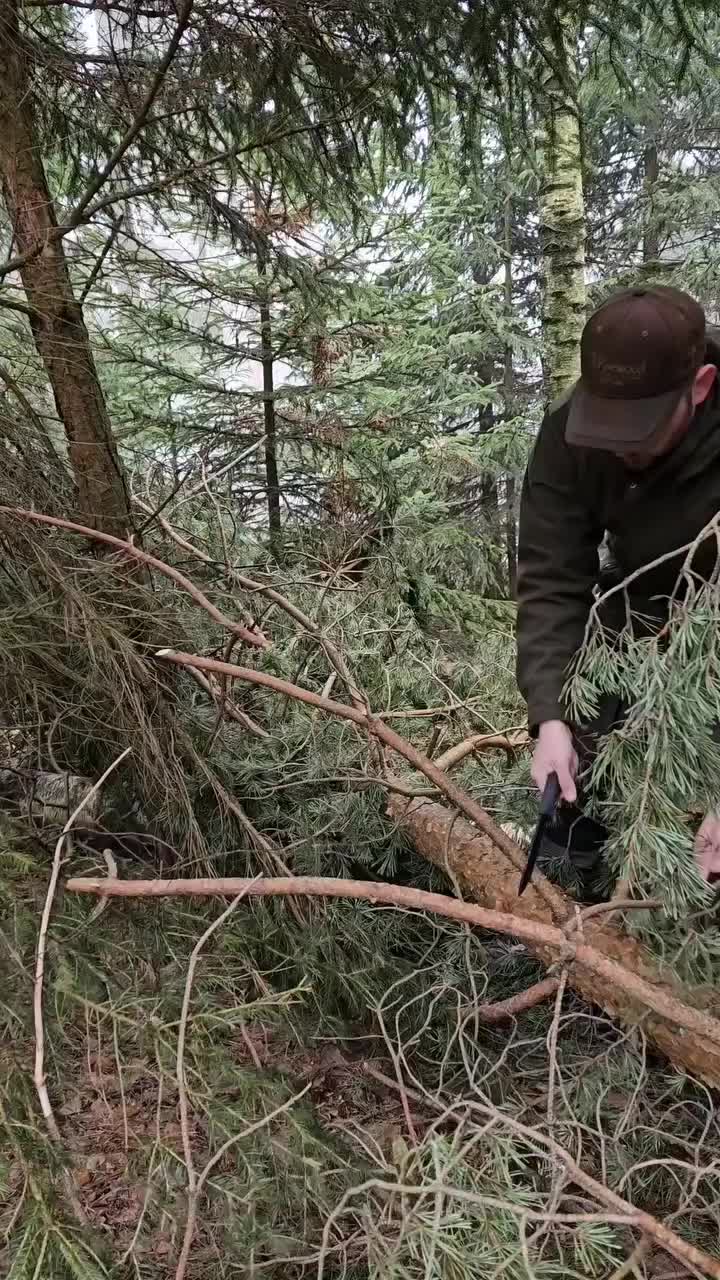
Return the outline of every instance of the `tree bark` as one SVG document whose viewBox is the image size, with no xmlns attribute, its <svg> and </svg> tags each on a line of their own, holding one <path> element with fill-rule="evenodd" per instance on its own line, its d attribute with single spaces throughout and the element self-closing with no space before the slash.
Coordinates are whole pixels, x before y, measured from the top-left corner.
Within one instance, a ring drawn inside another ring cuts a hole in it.
<svg viewBox="0 0 720 1280">
<path fill-rule="evenodd" d="M 505 536 L 508 584 L 508 597 L 515 598 L 517 568 L 516 482 L 513 473 L 507 473 L 505 483 Z M 512 249 L 512 197 L 509 189 L 505 196 L 504 211 L 504 322 L 508 325 L 512 317 L 513 300 Z M 503 375 L 503 402 L 505 421 L 509 422 L 513 415 L 514 382 L 513 349 L 511 342 L 506 342 L 504 350 Z"/>
<path fill-rule="evenodd" d="M 543 317 L 544 371 L 546 399 L 551 402 L 580 376 L 579 340 L 586 313 L 585 254 L 586 228 L 582 177 L 580 124 L 577 97 L 577 31 L 574 21 L 564 18 L 563 33 L 565 72 L 561 79 L 557 65 L 560 54 L 554 41 L 547 39 L 547 59 L 541 63 L 539 108 L 541 115 L 542 182 L 540 197 L 540 219 L 544 281 Z"/>
<path fill-rule="evenodd" d="M 274 359 L 271 310 L 267 282 L 267 252 L 263 243 L 258 239 L 256 259 L 259 284 L 259 306 L 262 374 L 263 382 L 264 448 L 270 549 L 276 558 L 280 550 L 281 534 L 280 489 L 277 456 L 277 429 L 275 408 Z M 259 216 L 265 212 L 261 201 L 256 198 L 256 212 Z"/>
<path fill-rule="evenodd" d="M 0 0 L 0 169 L 4 199 L 19 254 L 29 254 L 19 271 L 32 314 L 30 321 L 35 344 L 51 385 L 57 410 L 65 430 L 77 494 L 78 511 L 87 525 L 122 538 L 133 528 L 128 491 L 81 309 L 74 295 L 62 239 L 56 236 L 57 220 L 47 183 L 36 126 L 31 74 L 21 39 L 17 0 Z M 40 241 L 45 246 L 41 253 L 31 253 Z"/>
<path fill-rule="evenodd" d="M 636 1024 L 678 1069 L 688 1072 L 716 1089 L 720 1084 L 720 1045 L 713 994 L 677 984 L 639 942 L 598 917 L 584 923 L 582 933 L 584 943 L 651 986 L 659 997 L 677 1001 L 707 1017 L 707 1033 L 691 1034 L 656 1009 L 649 1013 L 647 1004 L 624 987 L 607 980 L 585 966 L 578 952 L 569 967 L 569 984 L 587 1001 L 604 1009 L 611 1017 L 632 1026 Z M 524 924 L 556 925 L 560 921 L 572 921 L 574 903 L 539 875 L 520 899 L 517 895 L 517 873 L 511 862 L 486 834 L 479 833 L 465 819 L 429 800 L 407 800 L 393 796 L 388 803 L 388 813 L 405 829 L 421 855 L 448 873 L 468 897 L 491 910 L 511 914 Z M 545 964 L 557 963 L 557 949 L 529 940 L 526 945 Z"/>
<path fill-rule="evenodd" d="M 660 228 L 658 224 L 653 205 L 653 199 L 655 188 L 659 178 L 659 159 L 656 143 L 653 141 L 646 144 L 644 151 L 644 175 L 645 203 L 642 254 L 644 264 L 648 264 L 658 262 L 660 258 Z"/>
</svg>

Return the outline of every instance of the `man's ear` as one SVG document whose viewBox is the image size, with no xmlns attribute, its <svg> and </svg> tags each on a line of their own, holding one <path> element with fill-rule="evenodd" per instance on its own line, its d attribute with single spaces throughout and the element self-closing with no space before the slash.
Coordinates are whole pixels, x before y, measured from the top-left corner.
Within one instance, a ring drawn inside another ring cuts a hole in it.
<svg viewBox="0 0 720 1280">
<path fill-rule="evenodd" d="M 707 398 L 715 382 L 718 372 L 717 367 L 713 364 L 706 364 L 699 369 L 694 379 L 692 389 L 692 395 L 693 405 L 697 406 L 703 403 Z"/>
</svg>

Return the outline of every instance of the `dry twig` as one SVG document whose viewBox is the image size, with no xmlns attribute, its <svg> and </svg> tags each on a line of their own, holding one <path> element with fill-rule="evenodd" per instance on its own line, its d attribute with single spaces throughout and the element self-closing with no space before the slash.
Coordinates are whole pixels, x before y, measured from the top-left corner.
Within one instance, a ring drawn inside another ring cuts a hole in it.
<svg viewBox="0 0 720 1280">
<path fill-rule="evenodd" d="M 188 965 L 178 1032 L 176 1058 L 176 1076 L 178 1088 L 182 1142 L 188 1181 L 188 1202 L 185 1234 L 176 1273 L 176 1280 L 181 1280 L 185 1275 L 196 1224 L 199 1193 L 198 1177 L 195 1167 L 190 1134 L 189 1111 L 185 1069 L 185 1046 L 191 994 L 196 968 L 201 951 L 214 932 L 226 921 L 249 890 L 252 881 L 240 891 L 229 905 L 207 928 L 193 948 Z"/>
<path fill-rule="evenodd" d="M 33 993 L 33 1011 L 35 1042 L 34 1071 L 34 1081 L 42 1113 L 52 1141 L 59 1145 L 61 1137 L 48 1092 L 45 1071 L 45 1033 L 43 1011 L 44 979 L 48 929 L 56 893 L 65 842 L 82 811 L 100 790 L 108 778 L 132 750 L 129 746 L 113 761 L 100 778 L 87 792 L 70 815 L 56 843 L 52 867 L 38 933 Z M 71 1183 L 67 1178 L 68 1190 L 76 1213 L 82 1220 L 83 1214 Z"/>
</svg>

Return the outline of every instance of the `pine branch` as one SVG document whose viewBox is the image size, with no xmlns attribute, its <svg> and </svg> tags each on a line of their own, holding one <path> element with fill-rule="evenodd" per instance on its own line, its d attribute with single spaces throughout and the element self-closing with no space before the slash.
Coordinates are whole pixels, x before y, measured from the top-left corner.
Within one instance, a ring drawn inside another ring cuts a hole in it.
<svg viewBox="0 0 720 1280">
<path fill-rule="evenodd" d="M 713 1044 L 720 1053 L 720 1021 L 697 1010 L 601 953 L 598 948 L 583 941 L 572 942 L 564 930 L 555 926 L 409 887 L 392 884 L 311 877 L 288 877 L 253 881 L 237 878 L 118 881 L 109 879 L 73 878 L 66 883 L 66 891 L 102 896 L 123 897 L 232 896 L 245 892 L 248 896 L 314 896 L 352 898 L 420 911 L 430 911 L 445 917 L 518 938 L 535 946 L 552 948 L 568 964 L 574 962 L 583 966 L 603 982 L 635 999 L 648 1009 L 687 1032 Z"/>
<path fill-rule="evenodd" d="M 309 125 L 289 126 L 273 131 L 263 138 L 244 146 L 234 146 L 207 158 L 173 171 L 163 177 L 136 184 L 109 194 L 86 206 L 80 215 L 74 214 L 67 220 L 53 229 L 51 238 L 56 241 L 65 237 L 80 226 L 92 222 L 98 213 L 117 204 L 160 194 L 197 175 L 232 160 L 237 161 L 243 156 L 269 150 L 283 142 L 308 134 L 350 123 L 363 110 L 359 106 L 357 112 L 350 116 L 325 118 Z M 24 253 L 15 255 L 0 266 L 0 279 L 19 269 L 42 253 L 47 243 L 39 240 Z"/>
<path fill-rule="evenodd" d="M 93 199 L 97 195 L 140 133 L 144 126 L 151 108 L 158 95 L 190 20 L 194 0 L 182 0 L 178 7 L 177 23 L 165 54 L 160 63 L 145 97 L 128 129 L 97 175 L 91 182 L 71 213 L 66 224 L 70 230 L 80 225 Z"/>
<path fill-rule="evenodd" d="M 20 509 L 0 506 L 0 514 L 65 530 L 112 547 L 126 556 L 148 566 L 167 577 L 184 591 L 221 626 L 254 648 L 268 649 L 270 642 L 258 631 L 252 631 L 224 615 L 195 584 L 178 570 L 128 542 L 101 531 L 66 520 Z"/>
<path fill-rule="evenodd" d="M 526 1125 L 488 1102 L 462 1099 L 448 1107 L 428 1093 L 407 1088 L 408 1095 L 422 1105 L 429 1105 L 449 1118 L 452 1113 L 466 1108 L 471 1112 L 504 1128 L 515 1138 L 531 1142 L 537 1148 L 544 1150 L 562 1165 L 570 1179 L 615 1213 L 625 1215 L 628 1225 L 635 1226 L 673 1257 L 713 1280 L 720 1280 L 720 1261 L 689 1243 L 652 1215 L 637 1208 L 584 1170 L 570 1153 L 555 1140 L 538 1128 Z M 367 1062 L 364 1069 L 366 1074 L 387 1088 L 397 1091 L 399 1085 L 388 1076 Z M 326 1226 L 326 1239 L 330 1235 Z"/>
</svg>

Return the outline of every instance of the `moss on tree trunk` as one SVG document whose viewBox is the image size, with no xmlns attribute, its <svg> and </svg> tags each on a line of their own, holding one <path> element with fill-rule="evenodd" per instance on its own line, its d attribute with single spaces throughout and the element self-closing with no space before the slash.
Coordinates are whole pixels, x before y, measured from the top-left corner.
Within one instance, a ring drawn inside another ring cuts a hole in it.
<svg viewBox="0 0 720 1280">
<path fill-rule="evenodd" d="M 545 392 L 548 403 L 559 395 L 580 376 L 579 338 L 585 320 L 587 299 L 585 279 L 585 215 L 582 174 L 580 125 L 577 101 L 577 34 L 574 22 L 564 18 L 562 25 L 563 69 L 559 66 L 560 53 L 555 40 L 547 40 L 547 58 L 540 63 L 540 93 L 542 169 L 542 183 L 540 197 L 540 224 L 544 273 L 543 330 Z"/>
</svg>

